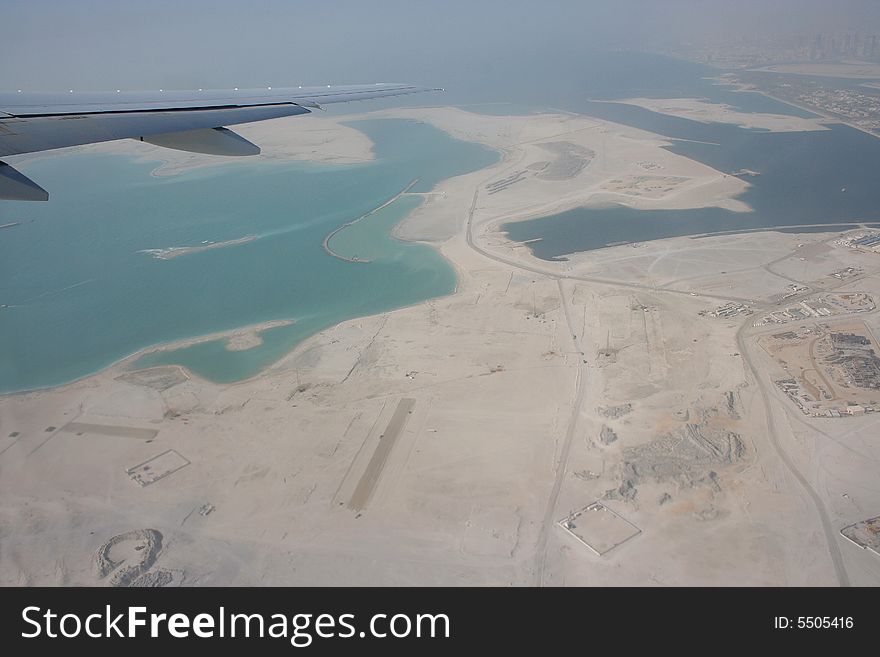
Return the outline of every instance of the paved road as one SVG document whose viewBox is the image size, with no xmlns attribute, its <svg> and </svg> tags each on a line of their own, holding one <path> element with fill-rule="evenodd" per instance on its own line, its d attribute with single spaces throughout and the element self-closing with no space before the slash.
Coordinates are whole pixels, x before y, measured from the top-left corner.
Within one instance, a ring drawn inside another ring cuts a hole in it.
<svg viewBox="0 0 880 657">
<path fill-rule="evenodd" d="M 736 336 L 739 351 L 758 385 L 763 398 L 770 443 L 779 458 L 809 496 L 817 511 L 837 578 L 841 587 L 850 584 L 835 532 L 822 500 L 779 443 L 771 402 L 766 383 L 757 370 L 746 347 L 743 335 L 751 323 L 747 320 L 739 329 Z M 570 335 L 575 336 L 576 330 L 571 320 L 567 301 L 562 285 L 562 279 L 592 282 L 623 288 L 730 301 L 752 302 L 751 300 L 724 295 L 705 294 L 586 276 L 576 276 L 531 265 L 492 252 L 476 244 L 473 238 L 473 216 L 482 184 L 475 189 L 466 224 L 466 241 L 468 246 L 485 257 L 500 263 L 554 279 L 558 283 L 565 317 Z M 537 549 L 536 585 L 544 585 L 547 544 L 550 530 L 554 525 L 556 506 L 565 474 L 578 418 L 585 394 L 588 369 L 581 355 L 577 379 L 577 388 L 567 431 L 555 472 L 555 479 L 541 528 Z M 828 287 L 822 292 L 828 292 L 841 286 L 850 284 L 863 277 L 859 276 Z M 787 299 L 785 303 L 794 303 L 817 292 L 812 290 Z M 756 310 L 772 308 L 771 304 L 754 305 Z M 573 337 L 576 351 L 582 353 L 577 339 Z M 767 264 L 773 264 L 791 256 L 786 256 Z M 497 172 L 485 182 L 497 176 Z"/>
<path fill-rule="evenodd" d="M 536 554 L 537 563 L 536 572 L 536 586 L 544 586 L 547 544 L 550 532 L 555 524 L 558 500 L 565 477 L 570 454 L 586 392 L 588 368 L 576 333 L 577 329 L 572 321 L 569 305 L 561 280 L 557 279 L 561 302 L 566 322 L 579 362 L 577 373 L 576 390 L 568 426 L 554 474 L 554 484 L 550 494 L 542 523 Z"/>
<path fill-rule="evenodd" d="M 788 454 L 779 443 L 775 419 L 771 404 L 772 400 L 764 377 L 759 373 L 747 349 L 743 335 L 749 323 L 744 323 L 738 331 L 736 337 L 739 351 L 757 384 L 763 398 L 766 419 L 768 439 L 778 457 L 808 495 L 815 506 L 825 537 L 830 557 L 840 586 L 849 587 L 850 583 L 840 550 L 836 532 L 833 527 L 823 502 L 809 482 L 798 469 Z"/>
<path fill-rule="evenodd" d="M 554 483 L 547 504 L 540 531 L 536 553 L 535 582 L 538 587 L 544 585 L 547 546 L 549 535 L 555 523 L 556 507 L 567 470 L 568 461 L 586 391 L 588 369 L 577 334 L 577 329 L 572 319 L 568 302 L 561 279 L 565 277 L 543 269 L 500 257 L 474 244 L 472 232 L 472 221 L 481 186 L 499 174 L 494 175 L 476 187 L 468 214 L 466 225 L 466 239 L 468 246 L 487 258 L 498 261 L 516 268 L 548 277 L 557 281 L 564 316 L 578 362 L 576 388 L 568 426 L 559 457 L 555 466 Z"/>
</svg>

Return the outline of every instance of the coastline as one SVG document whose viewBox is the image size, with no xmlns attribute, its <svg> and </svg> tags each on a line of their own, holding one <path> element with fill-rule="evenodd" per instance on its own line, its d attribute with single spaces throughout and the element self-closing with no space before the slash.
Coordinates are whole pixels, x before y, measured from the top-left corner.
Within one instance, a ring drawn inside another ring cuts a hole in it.
<svg viewBox="0 0 880 657">
<path fill-rule="evenodd" d="M 489 195 L 478 210 L 479 215 L 497 214 L 499 220 L 516 221 L 555 213 L 577 207 L 593 207 L 616 203 L 639 209 L 683 209 L 717 206 L 737 212 L 749 212 L 751 208 L 736 198 L 749 186 L 747 182 L 665 149 L 671 140 L 647 131 L 587 116 L 554 114 L 504 117 L 473 115 L 454 108 L 432 108 L 417 115 L 411 110 L 386 111 L 386 115 L 409 117 L 425 120 L 459 138 L 478 141 L 506 154 L 496 171 L 526 171 L 527 175 L 502 193 Z M 528 168 L 555 158 L 541 144 L 560 142 L 587 148 L 595 152 L 595 163 L 573 176 L 554 179 L 542 178 L 540 172 L 533 175 Z M 396 232 L 402 237 L 436 241 L 451 237 L 454 231 L 449 223 L 441 230 L 421 218 L 436 213 L 430 203 L 418 209 L 399 225 Z M 449 195 L 447 181 L 438 188 Z M 657 185 L 668 188 L 663 191 L 652 189 Z M 606 153 L 615 153 L 610 161 Z"/>
<path fill-rule="evenodd" d="M 573 126 L 561 117 L 489 118 L 430 110 L 437 123 L 453 121 L 501 147 L 501 159 L 489 167 L 441 181 L 423 203 L 393 228 L 394 238 L 431 244 L 456 271 L 456 289 L 448 295 L 340 323 L 315 333 L 256 376 L 229 384 L 215 384 L 196 376 L 118 380 L 123 363 L 61 388 L 0 397 L 4 475 L 0 484 L 9 529 L 0 561 L 0 582 L 95 584 L 91 555 L 108 539 L 138 527 L 154 527 L 166 537 L 158 563 L 189 584 L 469 584 L 488 585 L 637 584 L 770 585 L 837 582 L 815 519 L 815 503 L 780 469 L 762 421 L 770 402 L 757 396 L 736 342 L 737 323 L 704 314 L 732 298 L 784 293 L 790 281 L 763 268 L 769 262 L 787 278 L 833 271 L 850 251 L 822 249 L 826 235 L 735 235 L 659 240 L 634 249 L 622 245 L 586 254 L 576 262 L 538 263 L 525 248 L 493 235 L 490 226 L 527 198 L 579 200 L 590 185 L 599 188 L 623 175 L 655 177 L 637 189 L 643 204 L 726 203 L 746 182 L 718 186 L 714 170 L 663 154 L 663 140 L 624 127 L 604 138 L 625 152 L 618 161 L 601 150 L 600 122 Z M 556 522 L 596 500 L 640 529 L 639 535 L 597 560 L 581 551 Z M 654 455 L 686 442 L 687 431 L 703 431 L 707 440 L 736 436 L 738 448 L 708 463 L 677 452 L 658 463 L 675 468 L 673 482 L 650 476 Z M 553 169 L 561 141 L 600 146 L 589 165 L 569 178 L 540 177 Z M 171 449 L 187 464 L 145 488 L 126 473 Z M 404 399 L 408 418 L 378 478 L 368 465 Z M 348 506 L 362 481 L 377 480 L 372 496 L 355 513 Z M 529 173 L 498 193 L 487 186 L 523 169 Z M 804 262 L 799 249 L 812 240 L 823 258 Z M 781 427 L 783 446 L 800 445 L 794 431 Z M 149 442 L 125 436 L 146 429 L 156 434 Z M 644 464 L 634 476 L 625 463 Z M 833 520 L 851 520 L 835 508 Z M 722 276 L 736 264 L 736 277 Z"/>
<path fill-rule="evenodd" d="M 334 124 L 364 134 L 343 124 L 362 119 L 393 118 L 415 119 L 429 123 L 458 139 L 478 142 L 500 153 L 499 161 L 483 169 L 444 180 L 423 196 L 426 200 L 395 225 L 389 234 L 391 238 L 429 246 L 439 253 L 455 273 L 455 288 L 450 295 L 459 295 L 466 270 L 443 248 L 463 227 L 464 212 L 457 213 L 459 225 L 447 225 L 442 234 L 436 234 L 431 225 L 422 223 L 423 216 L 446 216 L 435 206 L 460 197 L 462 188 L 471 186 L 476 179 L 487 182 L 539 152 L 538 143 L 564 138 L 574 139 L 599 129 L 618 131 L 617 137 L 626 145 L 629 157 L 635 143 L 636 160 L 645 155 L 664 158 L 697 177 L 697 189 L 688 189 L 657 199 L 581 187 L 581 180 L 588 172 L 567 181 L 558 181 L 567 195 L 509 214 L 492 207 L 479 209 L 498 216 L 484 223 L 478 215 L 477 227 L 483 235 L 495 234 L 499 223 L 525 220 L 579 207 L 595 207 L 618 201 L 633 208 L 674 207 L 688 208 L 716 205 L 740 212 L 749 212 L 749 208 L 735 199 L 749 184 L 732 176 L 726 176 L 698 162 L 666 151 L 662 147 L 670 142 L 666 138 L 640 129 L 577 114 L 560 114 L 505 116 L 472 114 L 457 108 L 430 106 L 417 108 L 380 110 L 331 120 Z M 249 325 L 141 348 L 95 371 L 61 384 L 0 394 L 11 395 L 65 388 L 106 372 L 127 366 L 149 353 L 175 350 L 241 333 L 290 324 L 294 320 L 274 320 L 266 324 Z M 252 241 L 253 235 L 201 247 L 174 247 L 171 257 Z M 251 376 L 237 381 L 233 385 L 254 380 L 296 353 L 299 348 L 318 334 L 313 334 L 295 345 L 284 357 Z M 85 148 L 109 151 L 114 147 L 131 156 L 131 143 L 110 143 L 69 149 L 71 154 Z M 526 140 L 512 140 L 501 132 L 510 121 L 516 121 L 525 133 Z M 333 326 L 403 310 L 426 303 L 421 301 L 381 313 L 345 320 Z M 377 208 L 354 221 L 358 221 L 397 200 L 417 183 L 416 178 L 403 190 Z M 167 175 L 222 163 L 211 161 L 196 166 L 178 165 Z M 328 240 L 349 223 L 328 234 L 323 245 L 328 255 L 346 260 L 328 250 Z M 531 125 L 542 120 L 546 123 L 532 134 Z M 522 206 L 521 199 L 533 193 L 527 190 L 514 203 Z M 475 122 L 477 128 L 470 128 L 462 124 L 462 120 Z M 543 197 L 558 195 L 554 190 L 536 196 Z M 594 145 L 599 142 L 592 135 L 587 142 Z M 336 148 L 336 143 L 328 141 L 325 148 Z M 196 373 L 187 370 L 190 377 L 199 378 Z M 603 133 L 602 144 L 609 137 Z"/>
<path fill-rule="evenodd" d="M 59 391 L 74 387 L 95 377 L 116 372 L 116 375 L 129 371 L 139 371 L 125 369 L 142 357 L 149 354 L 176 350 L 207 342 L 225 339 L 232 340 L 238 337 L 252 338 L 269 329 L 293 325 L 296 319 L 280 319 L 241 326 L 233 328 L 142 347 L 93 371 L 58 384 L 0 393 L 0 401 L 4 398 L 57 390 Z M 199 378 L 196 374 L 181 366 L 166 366 L 170 367 L 182 367 L 190 377 Z M 252 344 L 244 349 L 229 349 L 233 351 L 244 350 L 260 345 Z"/>
<path fill-rule="evenodd" d="M 392 204 L 400 198 L 409 192 L 409 190 L 419 182 L 420 178 L 415 178 L 402 190 L 392 197 L 375 208 L 357 218 L 342 225 L 330 232 L 323 240 L 322 247 L 327 254 L 338 259 L 348 262 L 354 262 L 369 263 L 371 260 L 363 260 L 356 257 L 345 257 L 333 251 L 329 244 L 333 237 L 345 229 L 371 216 Z"/>
<path fill-rule="evenodd" d="M 580 142 L 579 137 L 603 129 L 603 147 L 612 129 L 621 140 L 643 140 L 634 159 L 655 156 L 670 158 L 678 173 L 696 174 L 700 182 L 696 187 L 685 187 L 656 198 L 582 185 L 582 175 L 574 179 L 576 193 L 533 194 L 528 190 L 520 195 L 515 209 L 508 211 L 490 206 L 475 208 L 475 220 L 468 230 L 478 232 L 481 240 L 508 239 L 500 236 L 500 224 L 542 217 L 581 207 L 593 208 L 621 205 L 635 209 L 689 209 L 715 206 L 738 212 L 750 212 L 751 208 L 735 199 L 749 184 L 736 176 L 724 174 L 688 158 L 670 153 L 663 148 L 674 140 L 641 129 L 583 115 L 568 113 L 514 116 L 472 114 L 456 107 L 427 106 L 415 108 L 381 110 L 331 119 L 317 118 L 360 133 L 344 124 L 361 119 L 400 118 L 427 122 L 458 139 L 478 142 L 502 154 L 499 161 L 481 170 L 444 180 L 423 196 L 426 200 L 393 226 L 389 234 L 391 238 L 429 246 L 438 252 L 455 272 L 456 282 L 452 295 L 458 294 L 465 269 L 444 250 L 444 246 L 463 226 L 448 225 L 438 233 L 433 225 L 423 222 L 424 215 L 439 215 L 433 203 L 459 197 L 460 193 L 451 189 L 472 185 L 475 178 L 486 179 L 476 187 L 487 183 L 534 156 L 536 144 L 562 138 Z M 95 371 L 59 385 L 12 392 L 2 394 L 19 394 L 71 385 L 110 369 L 132 363 L 144 355 L 158 351 L 171 351 L 241 333 L 289 324 L 293 320 L 276 320 L 282 324 L 248 325 L 225 331 L 144 347 Z M 329 256 L 351 262 L 369 262 L 349 259 L 332 252 L 328 242 L 336 233 L 387 206 L 405 194 L 417 183 L 416 178 L 403 190 L 368 213 L 336 229 L 326 236 L 322 246 Z M 225 242 L 195 247 L 173 247 L 171 255 L 150 255 L 165 259 L 209 249 L 253 241 L 253 235 Z M 525 125 L 526 140 L 515 140 L 497 130 L 503 124 L 509 132 L 512 121 Z M 237 383 L 249 381 L 270 370 L 314 336 L 310 336 L 293 347 L 285 357 Z M 551 195 L 555 197 L 529 208 L 521 199 Z M 542 120 L 550 124 L 531 135 L 527 124 Z M 462 124 L 462 116 L 477 125 L 470 128 Z M 426 302 L 417 302 L 387 312 L 406 309 Z M 465 215 L 460 205 L 454 214 L 459 218 Z M 597 140 L 588 138 L 584 143 L 595 146 Z M 336 142 L 327 141 L 326 148 L 336 148 Z M 368 319 L 384 314 L 360 316 Z M 513 249 L 522 245 L 511 241 Z M 189 170 L 182 165 L 176 172 Z M 612 144 L 611 149 L 619 148 L 620 144 Z M 213 166 L 214 161 L 199 166 Z M 605 178 L 620 172 L 612 171 Z"/>
<path fill-rule="evenodd" d="M 758 89 L 752 90 L 774 100 L 793 107 L 807 111 L 822 117 L 834 123 L 845 125 L 876 138 L 880 138 L 880 134 L 865 129 L 855 124 L 851 123 L 833 115 L 812 107 L 792 102 L 778 97 Z"/>
<path fill-rule="evenodd" d="M 264 331 L 275 328 L 293 325 L 296 320 L 292 319 L 280 319 L 242 326 L 227 330 L 187 338 L 144 348 L 116 362 L 129 361 L 136 357 L 138 358 L 144 355 L 156 352 L 173 351 L 206 342 L 216 341 L 222 339 L 231 340 L 238 337 L 253 335 L 257 336 Z"/>
<path fill-rule="evenodd" d="M 774 95 L 753 85 L 736 81 L 724 80 L 723 74 L 716 79 L 725 86 L 733 87 L 735 91 L 739 91 L 757 93 L 778 102 L 810 113 L 823 118 L 829 122 L 845 125 L 876 138 L 880 138 L 880 134 L 865 129 L 859 126 L 816 108 L 810 106 L 797 103 Z M 735 74 L 735 70 L 727 72 Z"/>
<path fill-rule="evenodd" d="M 744 129 L 761 129 L 776 132 L 792 132 L 825 130 L 829 129 L 817 119 L 808 119 L 795 116 L 740 111 L 729 105 L 711 102 L 704 98 L 676 98 L 666 99 L 644 98 L 631 98 L 621 100 L 592 102 L 617 103 L 638 107 L 669 116 L 682 118 L 707 124 L 716 122 L 734 125 Z"/>
</svg>

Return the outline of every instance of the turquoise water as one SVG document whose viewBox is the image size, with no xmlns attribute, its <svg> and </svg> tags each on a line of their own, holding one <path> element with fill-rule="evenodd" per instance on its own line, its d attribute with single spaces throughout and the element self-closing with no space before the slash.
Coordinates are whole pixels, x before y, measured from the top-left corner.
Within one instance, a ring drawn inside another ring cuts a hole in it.
<svg viewBox="0 0 880 657">
<path fill-rule="evenodd" d="M 328 245 L 333 252 L 345 258 L 371 262 L 397 258 L 403 253 L 397 240 L 391 239 L 387 236 L 396 224 L 421 204 L 423 197 L 415 195 L 405 195 L 390 205 L 345 228 L 331 238 Z"/>
<path fill-rule="evenodd" d="M 239 352 L 227 351 L 222 340 L 142 357 L 138 364 L 180 363 L 213 380 L 231 381 L 254 375 L 314 332 L 349 318 L 373 314 L 452 292 L 456 286 L 454 272 L 432 247 L 395 240 L 388 235 L 392 220 L 358 223 L 358 230 L 377 255 L 370 264 L 346 262 L 326 254 L 321 243 L 329 232 L 386 202 L 417 176 L 421 181 L 412 191 L 428 191 L 440 180 L 488 166 L 497 160 L 497 154 L 481 146 L 456 140 L 426 124 L 399 120 L 376 120 L 353 123 L 374 140 L 376 160 L 362 165 L 272 164 L 239 163 L 212 167 L 163 178 L 149 175 L 155 165 L 112 155 L 68 155 L 37 160 L 20 168 L 52 192 L 49 203 L 3 203 L 0 207 L 0 224 L 21 221 L 21 225 L 0 231 L 0 306 L 0 380 L 0 393 L 51 386 L 83 377 L 145 347 L 279 319 L 294 319 L 294 324 L 264 331 L 262 346 Z M 161 261 L 138 251 L 231 240 L 251 235 L 257 240 Z M 404 197 L 385 210 L 398 220 L 418 197 Z"/>
<path fill-rule="evenodd" d="M 453 270 L 430 248 L 389 238 L 389 229 L 421 200 L 410 195 L 336 235 L 331 245 L 339 254 L 372 262 L 347 262 L 327 255 L 321 246 L 328 233 L 386 202 L 416 177 L 422 178 L 413 191 L 427 191 L 440 180 L 490 165 L 498 156 L 476 144 L 460 142 L 431 127 L 413 122 L 386 120 L 356 124 L 375 140 L 377 161 L 357 166 L 243 163 L 201 169 L 170 178 L 150 177 L 154 165 L 119 156 L 75 155 L 42 159 L 20 167 L 52 192 L 50 203 L 0 203 L 0 225 L 21 220 L 22 225 L 0 231 L 0 392 L 49 386 L 80 378 L 142 348 L 277 319 L 293 319 L 296 323 L 263 332 L 263 345 L 243 352 L 229 352 L 221 340 L 142 357 L 140 365 L 179 362 L 214 380 L 235 380 L 255 374 L 312 333 L 345 319 L 372 314 L 451 292 L 455 285 Z M 879 140 L 844 126 L 813 133 L 770 133 L 721 124 L 703 124 L 626 105 L 591 102 L 638 96 L 703 97 L 754 112 L 810 114 L 754 93 L 737 92 L 708 80 L 720 72 L 700 65 L 640 53 L 599 53 L 585 60 L 568 60 L 576 76 L 542 76 L 547 61 L 528 58 L 506 78 L 492 78 L 492 94 L 460 98 L 473 111 L 501 114 L 530 112 L 533 107 L 555 106 L 631 125 L 677 139 L 669 149 L 729 173 L 744 168 L 761 172 L 741 198 L 756 210 L 750 213 L 733 213 L 715 208 L 679 211 L 643 211 L 620 207 L 583 209 L 505 226 L 514 240 L 544 239 L 528 245 L 538 257 L 553 259 L 618 242 L 785 225 L 880 221 Z M 255 234 L 256 241 L 160 261 L 137 251 L 231 240 Z"/>
</svg>

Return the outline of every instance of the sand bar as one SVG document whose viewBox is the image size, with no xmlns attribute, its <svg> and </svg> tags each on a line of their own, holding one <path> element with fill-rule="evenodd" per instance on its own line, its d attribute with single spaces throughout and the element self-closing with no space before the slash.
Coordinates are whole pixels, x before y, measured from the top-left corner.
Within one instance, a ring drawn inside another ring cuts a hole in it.
<svg viewBox="0 0 880 657">
<path fill-rule="evenodd" d="M 704 99 L 691 98 L 658 99 L 652 98 L 633 98 L 613 102 L 641 107 L 654 112 L 706 123 L 715 122 L 732 124 L 748 129 L 759 129 L 780 132 L 815 131 L 828 129 L 821 120 L 788 115 L 740 111 L 729 105 L 710 102 Z"/>
<path fill-rule="evenodd" d="M 747 207 L 735 198 L 749 183 L 663 150 L 664 138 L 613 123 L 561 114 L 488 118 L 448 107 L 394 111 L 497 148 L 504 158 L 492 167 L 444 181 L 397 233 L 431 240 L 459 273 L 456 294 L 375 316 L 352 319 L 312 336 L 260 375 L 235 384 L 215 384 L 190 376 L 120 380 L 128 361 L 65 387 L 0 397 L 0 584 L 98 584 L 92 563 L 106 541 L 136 529 L 153 528 L 167 538 L 152 567 L 180 572 L 185 584 L 559 585 L 879 585 L 875 554 L 848 543 L 838 530 L 859 522 L 880 503 L 875 477 L 880 459 L 873 416 L 809 419 L 768 383 L 776 366 L 755 344 L 763 329 L 752 326 L 795 281 L 815 290 L 880 294 L 877 255 L 834 245 L 839 233 L 747 233 L 664 240 L 579 254 L 566 262 L 544 263 L 491 228 L 507 218 L 585 203 L 625 202 L 636 207 Z M 365 514 L 335 497 L 367 439 L 386 430 L 402 399 L 414 400 L 413 413 L 391 446 Z M 598 558 L 556 523 L 599 499 L 641 532 Z M 134 418 L 159 430 L 151 445 L 86 434 L 62 441 L 52 433 L 80 414 L 124 427 Z M 595 153 L 585 166 L 556 166 L 553 179 L 539 175 L 561 150 L 542 145 L 567 141 Z M 133 485 L 127 471 L 165 454 L 180 454 L 160 472 L 176 471 L 147 487 Z M 723 317 L 709 312 L 736 299 L 754 314 Z M 877 336 L 880 324 L 876 310 L 858 315 Z M 487 185 L 525 171 L 501 191 L 489 195 Z M 841 281 L 833 273 L 854 266 L 862 273 Z M 603 426 L 615 431 L 615 442 L 602 441 Z"/>
</svg>

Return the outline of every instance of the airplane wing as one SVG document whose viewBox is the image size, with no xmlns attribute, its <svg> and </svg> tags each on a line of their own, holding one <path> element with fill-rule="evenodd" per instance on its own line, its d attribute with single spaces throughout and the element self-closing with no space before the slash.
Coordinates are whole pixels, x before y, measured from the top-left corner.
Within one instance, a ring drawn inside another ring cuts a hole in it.
<svg viewBox="0 0 880 657">
<path fill-rule="evenodd" d="M 132 138 L 173 149 L 219 155 L 254 155 L 260 152 L 259 147 L 229 130 L 225 126 L 309 113 L 327 104 L 411 94 L 435 89 L 404 84 L 381 83 L 368 85 L 250 89 L 142 92 L 0 93 L 0 157 L 119 139 Z M 27 200 L 46 200 L 49 193 L 9 165 L 0 161 L 0 199 Z"/>
</svg>

